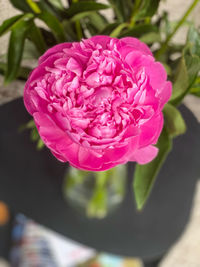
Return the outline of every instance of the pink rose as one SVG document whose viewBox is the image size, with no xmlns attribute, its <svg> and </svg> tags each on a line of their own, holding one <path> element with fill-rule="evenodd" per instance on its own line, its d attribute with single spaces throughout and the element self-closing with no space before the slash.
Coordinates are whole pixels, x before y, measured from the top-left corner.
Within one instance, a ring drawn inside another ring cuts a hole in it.
<svg viewBox="0 0 200 267">
<path fill-rule="evenodd" d="M 171 96 L 171 83 L 167 79 L 166 71 L 160 63 L 155 61 L 150 49 L 136 38 L 129 37 L 120 39 L 111 38 L 107 36 L 95 36 L 89 39 L 79 42 L 59 44 L 48 50 L 39 60 L 39 65 L 31 74 L 25 86 L 24 99 L 26 108 L 33 117 L 41 137 L 45 144 L 58 159 L 64 162 L 68 161 L 71 165 L 80 169 L 95 171 L 102 171 L 130 161 L 135 161 L 141 164 L 147 163 L 156 157 L 158 149 L 154 146 L 157 142 L 163 126 L 162 108 Z"/>
</svg>

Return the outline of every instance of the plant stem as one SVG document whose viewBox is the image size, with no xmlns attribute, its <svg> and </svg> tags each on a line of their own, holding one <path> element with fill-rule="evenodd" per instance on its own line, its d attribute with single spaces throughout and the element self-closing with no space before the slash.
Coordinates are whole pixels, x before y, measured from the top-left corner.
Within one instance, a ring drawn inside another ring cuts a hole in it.
<svg viewBox="0 0 200 267">
<path fill-rule="evenodd" d="M 135 2 L 132 12 L 130 22 L 130 27 L 132 28 L 135 24 L 135 16 L 140 6 L 141 2 L 141 0 L 135 0 Z"/>
<path fill-rule="evenodd" d="M 128 23 L 123 23 L 121 24 L 117 27 L 111 32 L 110 37 L 118 37 L 121 32 L 124 28 L 128 27 Z"/>
<path fill-rule="evenodd" d="M 175 28 L 174 29 L 168 36 L 166 40 L 161 46 L 161 47 L 157 52 L 155 55 L 155 56 L 158 60 L 162 54 L 166 51 L 169 41 L 170 41 L 177 31 L 182 25 L 185 21 L 189 15 L 195 7 L 199 1 L 200 0 L 194 0 L 192 4 L 190 5 L 188 9 L 183 16 L 179 21 Z"/>
</svg>

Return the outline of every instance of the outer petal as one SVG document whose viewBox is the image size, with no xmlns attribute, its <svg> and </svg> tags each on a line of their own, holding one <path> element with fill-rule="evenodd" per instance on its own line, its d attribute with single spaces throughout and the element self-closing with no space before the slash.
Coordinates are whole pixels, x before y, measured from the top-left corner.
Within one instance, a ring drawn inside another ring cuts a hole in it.
<svg viewBox="0 0 200 267">
<path fill-rule="evenodd" d="M 66 43 L 62 43 L 54 46 L 46 51 L 39 59 L 38 65 L 39 64 L 40 64 L 44 62 L 48 57 L 54 54 L 61 52 L 63 52 L 63 49 L 68 48 L 70 48 L 72 45 L 72 43 L 64 42 Z"/>
<path fill-rule="evenodd" d="M 140 41 L 139 39 L 131 37 L 126 37 L 121 39 L 120 39 L 118 44 L 117 45 L 118 48 L 121 54 L 125 58 L 128 53 L 135 51 L 139 51 L 143 54 L 153 56 L 151 51 L 148 46 Z"/>
<path fill-rule="evenodd" d="M 132 52 L 128 54 L 127 55 L 125 59 L 128 64 L 134 69 L 138 69 L 143 68 L 145 69 L 145 72 L 149 78 L 150 84 L 156 91 L 162 90 L 160 89 L 163 88 L 167 78 L 167 74 L 163 66 L 160 62 L 155 62 L 153 57 L 144 55 L 140 52 Z"/>
<path fill-rule="evenodd" d="M 170 81 L 166 81 L 168 82 L 165 82 L 164 86 L 159 90 L 158 89 L 158 93 L 160 101 L 160 108 L 162 109 L 165 103 L 167 103 L 171 96 L 172 92 L 172 83 Z"/>
<path fill-rule="evenodd" d="M 136 151 L 135 152 L 129 160 L 131 161 L 135 161 L 140 164 L 146 164 L 153 160 L 157 155 L 158 153 L 158 148 L 155 147 L 150 145 L 150 146 L 145 147 L 140 149 Z"/>
<path fill-rule="evenodd" d="M 157 142 L 163 127 L 163 116 L 162 112 L 159 113 L 154 115 L 151 119 L 141 126 L 141 132 L 140 139 L 139 143 L 140 147 L 144 147 L 149 145 L 152 144 L 156 144 Z"/>
<path fill-rule="evenodd" d="M 55 54 L 57 55 L 51 55 L 46 61 L 41 64 L 36 68 L 32 71 L 25 85 L 24 94 L 24 103 L 26 108 L 31 115 L 33 115 L 33 113 L 40 110 L 40 108 L 44 105 L 40 104 L 42 105 L 38 104 L 41 103 L 38 101 L 42 101 L 43 104 L 44 102 L 41 98 L 34 93 L 34 89 L 33 85 L 34 81 L 37 81 L 43 77 L 46 73 L 46 66 L 51 67 L 53 67 L 56 59 L 60 58 L 60 54 Z M 35 102 L 34 100 L 35 98 Z"/>
<path fill-rule="evenodd" d="M 51 149 L 53 153 L 61 156 L 62 154 L 62 161 L 66 161 L 68 160 L 63 151 L 67 150 L 69 146 L 70 146 L 74 143 L 72 141 L 67 134 L 58 127 L 55 123 L 47 114 L 37 112 L 33 114 L 34 120 L 38 129 L 40 135 L 47 147 Z"/>
</svg>

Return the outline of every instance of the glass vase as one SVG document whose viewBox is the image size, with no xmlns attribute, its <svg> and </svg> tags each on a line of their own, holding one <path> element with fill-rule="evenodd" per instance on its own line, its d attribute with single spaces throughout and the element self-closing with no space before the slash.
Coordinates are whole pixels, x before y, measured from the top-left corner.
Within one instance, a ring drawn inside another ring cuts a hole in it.
<svg viewBox="0 0 200 267">
<path fill-rule="evenodd" d="M 64 195 L 70 205 L 79 212 L 85 215 L 90 218 L 103 218 L 107 215 L 115 210 L 120 204 L 123 200 L 125 191 L 126 177 L 126 165 L 119 165 L 107 171 L 96 172 L 86 171 L 79 170 L 70 166 L 65 176 L 64 180 L 63 189 Z"/>
</svg>

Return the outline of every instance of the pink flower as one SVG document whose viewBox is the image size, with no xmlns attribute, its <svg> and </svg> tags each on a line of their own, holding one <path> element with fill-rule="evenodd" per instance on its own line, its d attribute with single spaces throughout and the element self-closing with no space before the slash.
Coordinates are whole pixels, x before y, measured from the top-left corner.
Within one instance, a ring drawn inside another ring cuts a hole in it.
<svg viewBox="0 0 200 267">
<path fill-rule="evenodd" d="M 80 169 L 95 171 L 102 171 L 130 161 L 135 161 L 141 164 L 147 163 L 156 157 L 158 149 L 154 146 L 157 142 L 163 126 L 162 108 L 171 96 L 171 83 L 167 80 L 167 75 L 164 68 L 159 62 L 155 62 L 153 55 L 148 47 L 137 39 L 129 37 L 120 39 L 111 38 L 107 36 L 95 36 L 89 39 L 79 42 L 59 44 L 48 50 L 39 60 L 39 65 L 31 74 L 25 86 L 24 99 L 26 108 L 33 117 L 41 137 L 45 144 L 58 159 L 64 162 L 68 161 L 71 165 Z"/>
</svg>

